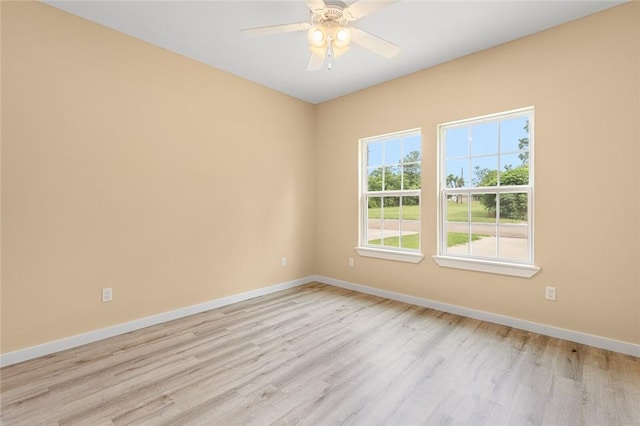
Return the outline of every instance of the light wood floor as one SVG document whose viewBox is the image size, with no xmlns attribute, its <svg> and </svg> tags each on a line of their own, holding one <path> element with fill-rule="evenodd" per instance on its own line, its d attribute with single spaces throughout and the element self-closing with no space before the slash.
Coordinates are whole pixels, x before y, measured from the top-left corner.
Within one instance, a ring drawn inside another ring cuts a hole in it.
<svg viewBox="0 0 640 426">
<path fill-rule="evenodd" d="M 319 284 L 310 284 L 19 364 L 1 369 L 1 421 L 3 425 L 69 424 L 90 425 L 113 424 L 188 425 L 283 424 L 322 425 L 345 424 L 372 425 L 640 425 L 640 359 L 505 327 Z"/>
</svg>

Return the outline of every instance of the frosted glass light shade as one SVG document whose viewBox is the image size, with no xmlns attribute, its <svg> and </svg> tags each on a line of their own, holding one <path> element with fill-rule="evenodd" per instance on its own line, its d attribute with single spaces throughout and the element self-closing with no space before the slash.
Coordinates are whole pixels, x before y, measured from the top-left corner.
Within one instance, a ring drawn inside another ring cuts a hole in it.
<svg viewBox="0 0 640 426">
<path fill-rule="evenodd" d="M 334 45 L 337 49 L 341 49 L 347 47 L 351 40 L 351 32 L 348 28 L 344 27 L 340 27 L 335 31 L 333 39 Z"/>
<path fill-rule="evenodd" d="M 319 48 L 324 46 L 326 42 L 327 37 L 326 32 L 324 28 L 320 26 L 314 26 L 309 29 L 307 35 L 310 46 Z"/>
</svg>

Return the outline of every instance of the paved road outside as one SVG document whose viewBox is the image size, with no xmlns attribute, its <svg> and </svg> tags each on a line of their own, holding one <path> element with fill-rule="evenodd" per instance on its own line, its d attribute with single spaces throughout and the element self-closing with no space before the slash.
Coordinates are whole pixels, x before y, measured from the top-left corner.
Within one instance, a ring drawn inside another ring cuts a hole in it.
<svg viewBox="0 0 640 426">
<path fill-rule="evenodd" d="M 452 254 L 469 254 L 486 257 L 497 257 L 497 246 L 496 227 L 492 225 L 473 225 L 473 234 L 488 235 L 470 243 L 470 252 L 468 243 L 450 247 L 446 251 Z M 528 253 L 527 230 L 526 226 L 500 226 L 500 256 L 504 258 L 523 260 L 528 259 Z M 417 222 L 403 222 L 404 231 L 399 230 L 399 221 L 385 221 L 384 237 L 393 237 L 401 235 L 405 236 L 418 233 L 419 229 Z M 369 241 L 383 238 L 383 231 L 380 227 L 381 221 L 369 221 L 368 236 Z M 460 232 L 465 233 L 469 231 L 466 225 L 450 224 L 448 228 L 449 232 Z"/>
<path fill-rule="evenodd" d="M 384 222 L 380 220 L 368 220 L 368 226 L 370 239 L 374 239 L 372 235 L 376 235 L 376 238 L 380 238 L 380 230 L 383 226 L 385 230 L 385 236 L 396 236 L 400 234 L 417 233 L 421 230 L 419 221 L 411 221 L 385 220 Z M 527 238 L 528 234 L 528 226 L 525 224 L 500 224 L 500 237 Z M 481 235 L 496 236 L 497 228 L 495 224 L 472 223 L 472 233 Z M 469 233 L 468 223 L 448 223 L 447 228 L 448 232 L 452 232 Z M 402 230 L 399 229 L 402 225 Z"/>
<path fill-rule="evenodd" d="M 397 230 L 384 229 L 384 238 L 398 236 L 402 234 L 404 236 L 418 233 L 417 232 L 411 231 L 406 231 L 402 232 Z M 368 231 L 368 237 L 369 241 L 383 238 L 382 237 L 382 230 L 374 228 L 375 229 L 369 228 Z"/>
<path fill-rule="evenodd" d="M 519 225 L 511 224 L 503 224 L 499 226 L 501 238 L 502 237 L 527 238 L 528 232 L 528 228 L 526 224 Z M 472 223 L 472 233 L 483 235 L 496 236 L 496 230 L 497 228 L 495 224 L 480 224 Z M 451 232 L 469 233 L 468 223 L 448 223 L 447 230 Z"/>
<path fill-rule="evenodd" d="M 528 244 L 526 238 L 522 238 L 500 237 L 500 257 L 519 260 L 524 260 L 528 259 Z M 471 255 L 487 257 L 496 257 L 497 253 L 497 237 L 485 237 L 478 240 L 471 242 Z M 452 246 L 447 249 L 447 253 L 458 254 L 469 254 L 469 244 L 461 244 L 463 245 Z"/>
</svg>

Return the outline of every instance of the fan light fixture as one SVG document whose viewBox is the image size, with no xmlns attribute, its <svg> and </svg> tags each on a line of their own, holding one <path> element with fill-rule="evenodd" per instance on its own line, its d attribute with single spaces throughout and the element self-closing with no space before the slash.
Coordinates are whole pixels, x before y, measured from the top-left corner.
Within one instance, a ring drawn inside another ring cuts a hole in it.
<svg viewBox="0 0 640 426">
<path fill-rule="evenodd" d="M 348 28 L 342 27 L 335 32 L 334 42 L 337 48 L 343 48 L 348 46 L 351 40 L 351 32 Z"/>
<path fill-rule="evenodd" d="M 341 26 L 337 26 L 331 22 L 322 22 L 311 27 L 307 34 L 310 47 L 309 48 L 312 53 L 322 58 L 327 57 L 327 49 L 329 49 L 329 56 L 337 57 L 344 53 L 349 49 L 349 45 L 351 41 L 351 32 L 347 27 Z"/>
<path fill-rule="evenodd" d="M 324 46 L 326 42 L 326 33 L 323 27 L 318 25 L 310 28 L 308 35 L 308 39 L 310 46 L 319 48 Z"/>
<path fill-rule="evenodd" d="M 311 54 L 306 70 L 313 71 L 320 69 L 324 62 L 328 64 L 327 68 L 331 70 L 331 60 L 340 56 L 348 51 L 352 41 L 362 47 L 387 58 L 393 58 L 398 52 L 400 47 L 354 26 L 350 23 L 400 0 L 378 0 L 374 1 L 362 0 L 356 0 L 347 5 L 341 0 L 304 0 L 311 14 L 309 22 L 294 23 L 244 29 L 242 33 L 248 36 L 258 36 L 291 32 L 306 31 Z"/>
</svg>

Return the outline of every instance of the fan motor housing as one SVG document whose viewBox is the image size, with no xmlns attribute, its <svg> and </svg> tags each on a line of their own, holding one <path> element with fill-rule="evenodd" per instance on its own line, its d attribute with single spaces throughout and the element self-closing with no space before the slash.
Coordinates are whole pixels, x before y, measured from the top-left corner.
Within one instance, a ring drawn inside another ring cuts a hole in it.
<svg viewBox="0 0 640 426">
<path fill-rule="evenodd" d="M 312 24 L 317 25 L 323 23 L 330 22 L 335 24 L 339 26 L 344 26 L 347 24 L 348 20 L 343 11 L 343 7 L 335 5 L 327 5 L 325 9 L 321 13 L 313 12 L 312 15 Z"/>
</svg>

